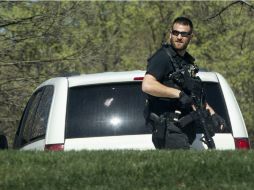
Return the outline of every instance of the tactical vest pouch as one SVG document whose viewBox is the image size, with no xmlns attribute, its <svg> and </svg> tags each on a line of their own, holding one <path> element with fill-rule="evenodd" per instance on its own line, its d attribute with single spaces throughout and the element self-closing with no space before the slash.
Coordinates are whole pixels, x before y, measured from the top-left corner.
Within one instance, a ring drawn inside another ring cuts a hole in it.
<svg viewBox="0 0 254 190">
<path fill-rule="evenodd" d="M 167 122 L 167 128 L 165 138 L 165 148 L 168 149 L 189 149 L 190 147 L 189 141 L 187 135 L 181 131 L 181 129 L 176 126 L 175 125 L 173 122 Z"/>
<path fill-rule="evenodd" d="M 159 116 L 153 113 L 150 114 L 150 120 L 154 123 L 152 124 L 153 128 L 152 139 L 155 146 L 158 149 L 164 148 L 169 149 L 189 149 L 190 146 L 188 137 L 180 128 L 175 125 L 173 121 L 176 115 L 175 113 L 166 113 Z"/>
</svg>

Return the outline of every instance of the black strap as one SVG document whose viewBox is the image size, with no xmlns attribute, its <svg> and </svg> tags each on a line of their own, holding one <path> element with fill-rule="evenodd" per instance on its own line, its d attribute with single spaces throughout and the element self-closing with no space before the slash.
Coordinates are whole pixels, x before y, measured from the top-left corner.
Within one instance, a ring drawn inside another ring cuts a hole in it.
<svg viewBox="0 0 254 190">
<path fill-rule="evenodd" d="M 184 65 L 194 65 L 194 63 L 193 63 L 195 59 L 186 52 L 186 54 L 188 58 L 189 61 L 184 60 L 184 59 L 179 56 L 178 57 L 176 52 L 172 52 L 175 50 L 169 49 L 172 47 L 168 46 L 165 46 L 164 44 L 163 49 L 169 57 L 170 60 L 173 66 L 175 72 L 176 72 L 184 67 Z M 175 54 L 175 57 L 177 58 L 173 58 L 174 55 L 171 54 Z M 183 62 L 185 63 L 182 63 Z"/>
<path fill-rule="evenodd" d="M 172 56 L 172 54 L 169 49 L 170 48 L 168 48 L 164 46 L 163 45 L 163 49 L 169 57 L 172 64 L 175 72 L 179 70 L 180 70 L 179 65 L 176 61 Z"/>
</svg>

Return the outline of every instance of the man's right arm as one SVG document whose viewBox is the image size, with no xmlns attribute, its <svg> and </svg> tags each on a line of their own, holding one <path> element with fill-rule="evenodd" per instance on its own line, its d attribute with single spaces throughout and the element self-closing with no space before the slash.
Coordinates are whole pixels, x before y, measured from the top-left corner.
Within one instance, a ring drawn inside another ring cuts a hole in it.
<svg viewBox="0 0 254 190">
<path fill-rule="evenodd" d="M 158 81 L 157 80 L 154 76 L 150 74 L 146 74 L 144 77 L 142 84 L 142 91 L 148 94 L 156 97 L 169 98 L 179 98 L 180 96 L 180 90 L 174 88 L 168 87 L 162 84 Z"/>
</svg>

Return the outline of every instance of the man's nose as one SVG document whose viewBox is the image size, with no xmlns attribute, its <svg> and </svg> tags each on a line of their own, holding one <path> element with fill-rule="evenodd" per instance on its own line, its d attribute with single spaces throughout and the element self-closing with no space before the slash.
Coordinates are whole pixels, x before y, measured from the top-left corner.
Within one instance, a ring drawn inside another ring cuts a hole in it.
<svg viewBox="0 0 254 190">
<path fill-rule="evenodd" d="M 181 39 L 182 37 L 181 33 L 180 32 L 177 36 L 177 38 Z"/>
</svg>

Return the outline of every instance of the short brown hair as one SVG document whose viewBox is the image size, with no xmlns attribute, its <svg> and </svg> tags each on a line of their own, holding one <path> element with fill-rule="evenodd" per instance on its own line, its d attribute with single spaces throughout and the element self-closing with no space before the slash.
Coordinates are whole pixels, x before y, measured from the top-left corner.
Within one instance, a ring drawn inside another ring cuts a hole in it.
<svg viewBox="0 0 254 190">
<path fill-rule="evenodd" d="M 191 20 L 185 17 L 177 17 L 173 22 L 171 28 L 172 30 L 175 23 L 176 23 L 184 25 L 190 26 L 191 32 L 190 30 L 191 34 L 193 30 L 193 25 Z"/>
</svg>

